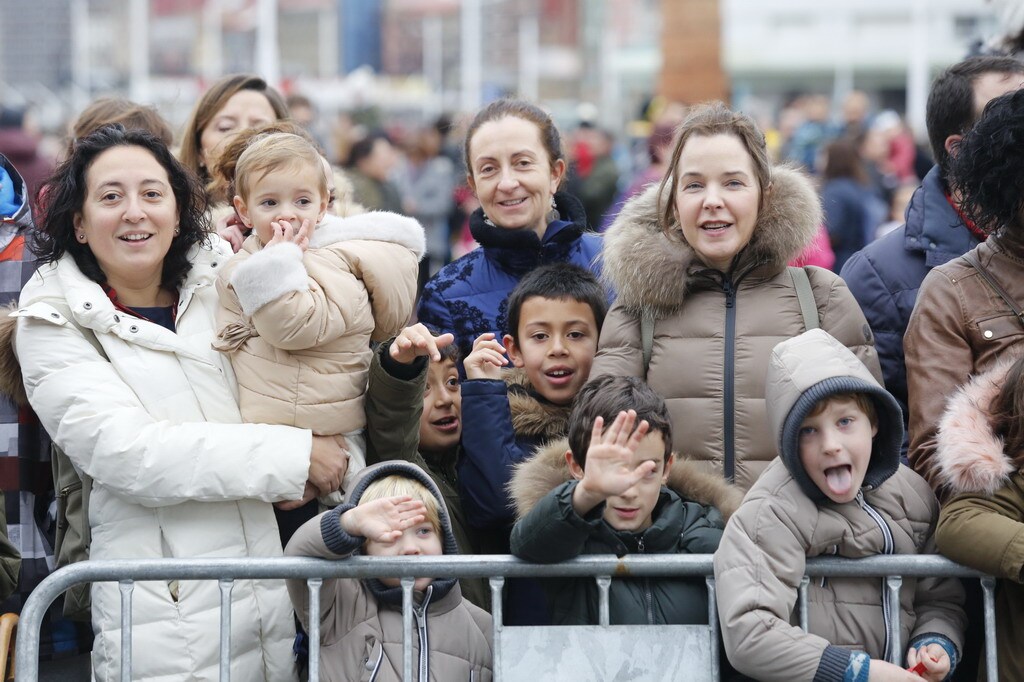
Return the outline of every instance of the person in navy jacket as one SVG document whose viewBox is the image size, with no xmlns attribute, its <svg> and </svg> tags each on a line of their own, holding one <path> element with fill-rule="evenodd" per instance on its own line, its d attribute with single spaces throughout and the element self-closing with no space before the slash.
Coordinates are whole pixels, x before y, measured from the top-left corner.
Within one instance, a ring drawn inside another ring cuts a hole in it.
<svg viewBox="0 0 1024 682">
<path fill-rule="evenodd" d="M 569 262 L 599 274 L 598 256 L 603 242 L 600 236 L 586 231 L 586 218 L 581 201 L 559 189 L 565 177 L 566 166 L 559 133 L 550 117 L 535 105 L 521 100 L 502 99 L 487 106 L 476 115 L 467 132 L 464 149 L 468 183 L 481 205 L 470 218 L 470 231 L 481 247 L 442 268 L 426 285 L 418 308 L 418 320 L 443 332 L 452 332 L 464 358 L 471 353 L 474 339 L 489 331 L 498 339 L 507 327 L 507 296 L 524 275 L 539 265 L 556 262 Z"/>
<path fill-rule="evenodd" d="M 907 423 L 907 381 L 903 347 L 903 338 L 922 281 L 929 271 L 971 250 L 984 238 L 984 234 L 960 214 L 955 192 L 946 180 L 952 156 L 964 134 L 974 125 L 988 101 L 1020 86 L 1024 77 L 1024 64 L 1012 57 L 970 57 L 946 70 L 933 83 L 927 104 L 926 117 L 930 142 L 937 165 L 926 175 L 907 208 L 906 224 L 864 247 L 847 260 L 840 273 L 860 305 L 873 333 L 886 387 L 897 399 L 903 412 L 905 434 Z M 902 459 L 905 463 L 907 443 L 903 443 Z"/>
</svg>

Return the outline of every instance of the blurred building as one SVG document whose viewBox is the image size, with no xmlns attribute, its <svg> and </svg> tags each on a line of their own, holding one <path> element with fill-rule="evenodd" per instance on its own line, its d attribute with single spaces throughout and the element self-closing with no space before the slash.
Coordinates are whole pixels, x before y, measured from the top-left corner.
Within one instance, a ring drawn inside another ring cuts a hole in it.
<svg viewBox="0 0 1024 682">
<path fill-rule="evenodd" d="M 930 81 L 940 70 L 965 57 L 972 43 L 999 31 L 991 2 L 982 0 L 721 0 L 723 61 L 732 81 L 733 100 L 740 104 L 756 101 L 778 104 L 786 96 L 801 92 L 829 93 L 837 101 L 854 88 L 874 94 L 877 105 L 905 112 L 913 125 L 923 131 L 924 106 Z"/>
</svg>

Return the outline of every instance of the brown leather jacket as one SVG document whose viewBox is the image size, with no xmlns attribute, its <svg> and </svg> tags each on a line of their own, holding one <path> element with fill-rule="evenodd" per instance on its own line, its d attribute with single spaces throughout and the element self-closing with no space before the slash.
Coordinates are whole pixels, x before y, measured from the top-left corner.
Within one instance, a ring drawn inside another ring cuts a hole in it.
<svg viewBox="0 0 1024 682">
<path fill-rule="evenodd" d="M 910 464 L 936 488 L 941 500 L 947 491 L 942 489 L 935 470 L 936 430 L 948 398 L 974 374 L 987 369 L 1011 347 L 1024 340 L 1024 323 L 1015 316 L 1007 304 L 963 258 L 958 258 L 932 270 L 924 280 L 904 340 L 908 382 Z M 1019 306 L 1024 305 L 1024 259 L 1003 249 L 993 238 L 971 251 Z"/>
</svg>

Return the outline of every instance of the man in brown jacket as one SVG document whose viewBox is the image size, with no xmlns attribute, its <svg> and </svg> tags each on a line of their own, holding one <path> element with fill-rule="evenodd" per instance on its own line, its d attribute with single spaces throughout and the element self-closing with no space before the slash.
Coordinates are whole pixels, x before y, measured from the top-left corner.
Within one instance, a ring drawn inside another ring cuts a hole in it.
<svg viewBox="0 0 1024 682">
<path fill-rule="evenodd" d="M 812 582 L 808 590 L 809 632 L 796 626 L 796 600 L 807 558 L 826 555 L 856 558 L 885 554 L 934 553 L 933 533 L 939 504 L 924 480 L 898 461 L 903 422 L 897 402 L 847 348 L 819 328 L 777 345 L 770 359 L 766 390 L 769 421 L 780 455 L 761 476 L 727 526 L 714 562 L 718 605 L 726 653 L 737 670 L 760 680 L 860 681 L 885 672 L 897 680 L 904 671 L 884 660 L 897 654 L 907 668 L 923 662 L 925 678 L 937 682 L 956 666 L 966 622 L 961 585 L 955 579 L 904 579 L 901 589 L 900 642 L 909 642 L 907 653 L 891 651 L 894 633 L 889 631 L 884 580 L 840 578 Z"/>
</svg>

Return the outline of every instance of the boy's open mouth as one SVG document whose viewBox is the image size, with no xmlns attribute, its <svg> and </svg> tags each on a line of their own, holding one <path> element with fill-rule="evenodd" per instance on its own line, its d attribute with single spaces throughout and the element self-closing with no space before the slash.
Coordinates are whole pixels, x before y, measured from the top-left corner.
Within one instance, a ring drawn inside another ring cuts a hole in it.
<svg viewBox="0 0 1024 682">
<path fill-rule="evenodd" d="M 554 368 L 549 370 L 545 371 L 545 375 L 551 383 L 557 386 L 562 386 L 568 384 L 572 379 L 575 373 L 574 370 L 566 368 Z"/>
<path fill-rule="evenodd" d="M 824 469 L 825 479 L 830 491 L 836 495 L 844 495 L 848 493 L 852 484 L 852 466 L 848 464 L 832 467 Z"/>
<path fill-rule="evenodd" d="M 458 429 L 459 421 L 457 417 L 449 415 L 433 421 L 431 423 L 437 430 L 447 433 L 453 432 Z"/>
</svg>

